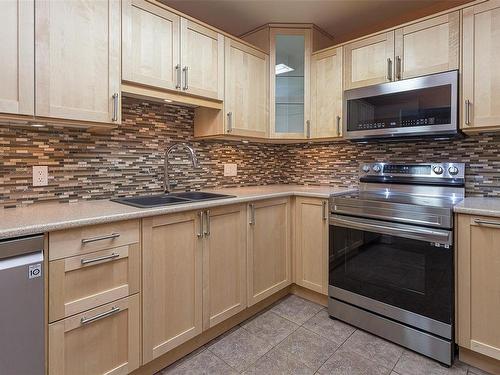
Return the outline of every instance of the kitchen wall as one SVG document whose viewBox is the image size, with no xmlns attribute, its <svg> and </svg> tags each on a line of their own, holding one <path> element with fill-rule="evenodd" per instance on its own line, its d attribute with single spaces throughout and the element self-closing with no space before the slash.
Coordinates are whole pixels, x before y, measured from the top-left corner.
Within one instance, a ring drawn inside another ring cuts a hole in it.
<svg viewBox="0 0 500 375">
<path fill-rule="evenodd" d="M 0 206 L 8 207 L 42 201 L 68 201 L 80 199 L 100 199 L 115 196 L 158 192 L 162 190 L 164 150 L 173 142 L 187 142 L 193 144 L 198 154 L 201 166 L 194 171 L 184 153 L 175 153 L 171 169 L 171 179 L 178 181 L 177 189 L 190 189 L 282 183 L 319 184 L 348 187 L 357 186 L 358 163 L 387 160 L 405 162 L 454 161 L 467 163 L 466 180 L 467 195 L 500 196 L 500 133 L 471 136 L 462 140 L 357 144 L 344 141 L 318 144 L 276 145 L 252 143 L 208 141 L 193 141 L 193 110 L 183 107 L 123 98 L 123 124 L 111 132 L 97 133 L 79 129 L 48 127 L 43 128 L 0 126 Z M 33 188 L 31 184 L 31 165 L 49 165 L 49 186 Z M 238 177 L 223 177 L 223 163 L 238 163 Z"/>
</svg>

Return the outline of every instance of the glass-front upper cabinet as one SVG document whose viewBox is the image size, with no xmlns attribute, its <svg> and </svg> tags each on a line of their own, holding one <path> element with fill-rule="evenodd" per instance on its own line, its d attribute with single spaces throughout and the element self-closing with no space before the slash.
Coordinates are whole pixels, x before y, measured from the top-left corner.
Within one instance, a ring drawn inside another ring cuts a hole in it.
<svg viewBox="0 0 500 375">
<path fill-rule="evenodd" d="M 310 110 L 309 106 L 310 82 L 311 29 L 298 29 L 272 28 L 270 34 L 271 88 L 271 103 L 270 107 L 271 137 L 278 138 L 298 139 L 309 138 L 311 134 L 310 123 Z"/>
</svg>

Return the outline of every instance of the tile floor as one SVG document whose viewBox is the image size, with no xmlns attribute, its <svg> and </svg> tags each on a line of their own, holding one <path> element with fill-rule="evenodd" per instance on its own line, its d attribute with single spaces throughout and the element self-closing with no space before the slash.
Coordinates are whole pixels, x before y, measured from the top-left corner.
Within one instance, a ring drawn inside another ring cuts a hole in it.
<svg viewBox="0 0 500 375">
<path fill-rule="evenodd" d="M 339 321 L 330 319 L 324 307 L 292 295 L 279 301 L 269 309 L 239 325 L 158 373 L 157 375 L 195 375 L 199 374 L 228 375 L 232 374 L 287 375 L 329 374 L 344 375 L 484 375 L 485 373 L 457 361 L 452 368 L 446 368 L 433 361 Z"/>
</svg>

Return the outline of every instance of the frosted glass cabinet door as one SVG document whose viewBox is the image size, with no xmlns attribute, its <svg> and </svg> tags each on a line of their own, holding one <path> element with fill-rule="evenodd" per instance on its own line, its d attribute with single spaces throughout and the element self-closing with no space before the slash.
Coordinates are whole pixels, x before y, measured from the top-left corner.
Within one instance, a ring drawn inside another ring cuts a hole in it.
<svg viewBox="0 0 500 375">
<path fill-rule="evenodd" d="M 311 39 L 310 30 L 296 29 L 271 29 L 271 36 L 271 117 L 271 137 L 301 139 L 310 136 L 309 107 L 307 98 L 309 97 L 310 53 Z"/>
</svg>

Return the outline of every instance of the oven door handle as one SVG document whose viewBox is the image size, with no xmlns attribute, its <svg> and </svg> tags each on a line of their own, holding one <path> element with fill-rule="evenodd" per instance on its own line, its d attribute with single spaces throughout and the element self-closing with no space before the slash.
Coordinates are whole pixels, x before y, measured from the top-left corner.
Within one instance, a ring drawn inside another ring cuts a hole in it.
<svg viewBox="0 0 500 375">
<path fill-rule="evenodd" d="M 453 237 L 451 231 L 425 228 L 410 225 L 395 223 L 388 224 L 380 221 L 360 218 L 348 217 L 337 215 L 330 215 L 329 224 L 343 227 L 369 231 L 371 232 L 390 235 L 397 237 L 407 238 L 412 239 L 437 243 L 450 246 L 452 245 Z"/>
</svg>

